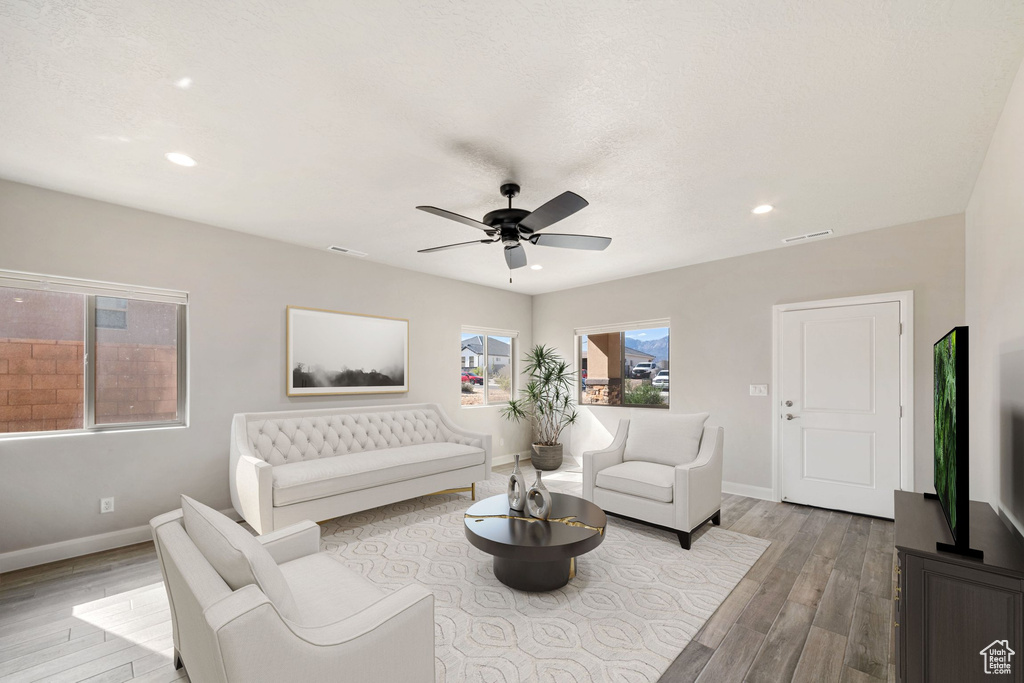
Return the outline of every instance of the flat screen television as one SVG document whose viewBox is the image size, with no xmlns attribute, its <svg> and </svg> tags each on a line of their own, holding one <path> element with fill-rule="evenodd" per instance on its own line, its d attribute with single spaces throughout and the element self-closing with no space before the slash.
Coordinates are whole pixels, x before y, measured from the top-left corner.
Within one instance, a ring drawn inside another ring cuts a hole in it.
<svg viewBox="0 0 1024 683">
<path fill-rule="evenodd" d="M 934 366 L 933 400 L 934 422 L 934 484 L 937 493 L 933 496 L 926 494 L 929 498 L 937 498 L 953 538 L 953 544 L 938 542 L 937 549 L 980 558 L 981 552 L 970 549 L 969 506 L 969 423 L 968 370 L 969 342 L 968 327 L 963 326 L 955 328 L 935 343 L 933 348 Z"/>
</svg>

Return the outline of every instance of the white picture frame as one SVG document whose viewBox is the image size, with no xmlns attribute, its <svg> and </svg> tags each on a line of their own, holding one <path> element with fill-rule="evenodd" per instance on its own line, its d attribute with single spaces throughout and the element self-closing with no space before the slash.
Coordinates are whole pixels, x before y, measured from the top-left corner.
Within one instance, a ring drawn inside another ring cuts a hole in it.
<svg viewBox="0 0 1024 683">
<path fill-rule="evenodd" d="M 286 312 L 287 341 L 286 346 L 286 392 L 289 397 L 394 393 L 409 392 L 409 321 L 405 319 L 295 306 L 288 306 Z"/>
</svg>

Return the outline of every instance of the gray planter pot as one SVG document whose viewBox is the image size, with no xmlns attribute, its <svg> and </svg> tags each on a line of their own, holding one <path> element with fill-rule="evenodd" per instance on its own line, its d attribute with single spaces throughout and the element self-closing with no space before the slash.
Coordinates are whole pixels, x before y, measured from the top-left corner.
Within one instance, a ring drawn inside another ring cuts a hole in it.
<svg viewBox="0 0 1024 683">
<path fill-rule="evenodd" d="M 532 444 L 532 463 L 535 469 L 547 471 L 557 469 L 562 464 L 563 454 L 563 447 L 561 443 L 551 446 L 536 444 Z"/>
</svg>

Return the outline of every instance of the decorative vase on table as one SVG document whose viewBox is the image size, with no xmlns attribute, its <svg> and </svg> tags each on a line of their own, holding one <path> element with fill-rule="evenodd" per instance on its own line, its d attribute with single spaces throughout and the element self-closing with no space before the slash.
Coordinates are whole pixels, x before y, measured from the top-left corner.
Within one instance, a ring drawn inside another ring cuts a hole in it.
<svg viewBox="0 0 1024 683">
<path fill-rule="evenodd" d="M 563 447 L 561 443 L 554 445 L 533 444 L 532 463 L 535 469 L 549 471 L 558 469 L 561 466 L 563 458 Z"/>
<path fill-rule="evenodd" d="M 520 455 L 516 453 L 514 457 L 515 463 L 514 468 L 510 476 L 507 489 L 508 501 L 510 510 L 521 512 L 525 509 L 525 505 L 528 491 L 526 484 L 525 478 L 520 469 L 519 465 Z"/>
<path fill-rule="evenodd" d="M 538 470 L 536 480 L 529 490 L 526 497 L 526 507 L 530 515 L 538 519 L 547 520 L 551 510 L 552 504 L 552 498 L 551 494 L 542 481 L 542 472 Z"/>
</svg>

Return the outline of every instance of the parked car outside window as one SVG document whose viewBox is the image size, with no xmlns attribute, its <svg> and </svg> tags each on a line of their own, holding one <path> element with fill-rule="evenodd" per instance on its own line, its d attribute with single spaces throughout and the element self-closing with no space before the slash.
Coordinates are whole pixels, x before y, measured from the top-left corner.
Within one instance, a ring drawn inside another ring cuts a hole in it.
<svg viewBox="0 0 1024 683">
<path fill-rule="evenodd" d="M 644 361 L 637 364 L 633 369 L 631 375 L 635 379 L 647 379 L 657 374 L 658 370 L 657 364 L 653 362 L 648 362 Z"/>
<path fill-rule="evenodd" d="M 653 386 L 666 389 L 669 387 L 669 370 L 663 370 L 658 372 L 657 376 L 653 379 L 652 384 Z"/>
</svg>

